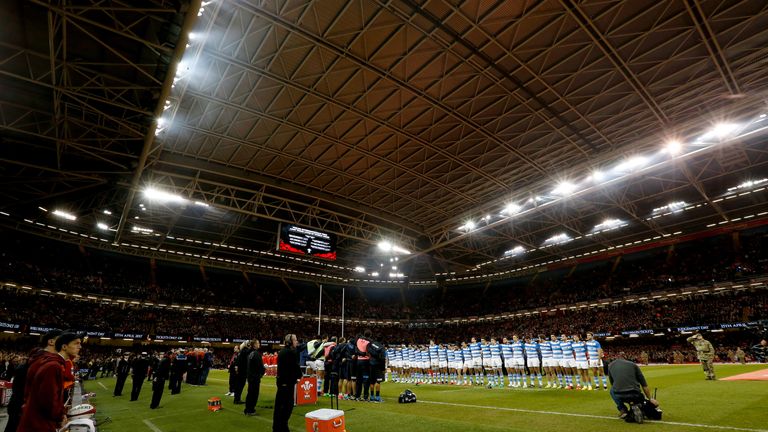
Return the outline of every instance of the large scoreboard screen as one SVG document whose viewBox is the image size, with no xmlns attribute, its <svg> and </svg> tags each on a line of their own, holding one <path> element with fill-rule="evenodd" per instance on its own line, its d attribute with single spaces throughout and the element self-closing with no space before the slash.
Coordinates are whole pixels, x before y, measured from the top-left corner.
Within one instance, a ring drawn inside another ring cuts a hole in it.
<svg viewBox="0 0 768 432">
<path fill-rule="evenodd" d="M 332 234 L 290 224 L 283 224 L 280 228 L 278 246 L 279 251 L 289 252 L 304 255 L 308 255 L 319 258 L 330 260 L 336 260 L 336 236 Z"/>
</svg>

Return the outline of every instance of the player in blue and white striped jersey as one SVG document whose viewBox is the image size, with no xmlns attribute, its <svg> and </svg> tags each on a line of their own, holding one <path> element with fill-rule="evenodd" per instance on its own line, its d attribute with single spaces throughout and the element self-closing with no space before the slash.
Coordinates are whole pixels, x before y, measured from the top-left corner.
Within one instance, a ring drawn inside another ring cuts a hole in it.
<svg viewBox="0 0 768 432">
<path fill-rule="evenodd" d="M 512 374 L 511 370 L 512 364 L 512 346 L 508 338 L 504 337 L 501 344 L 502 358 L 505 369 L 507 373 L 507 378 L 509 382 L 510 388 L 512 385 Z"/>
<path fill-rule="evenodd" d="M 471 352 L 472 358 L 472 370 L 470 371 L 474 377 L 474 385 L 481 385 L 482 383 L 483 370 L 482 355 L 482 345 L 474 336 L 469 344 Z"/>
<path fill-rule="evenodd" d="M 517 335 L 513 335 L 513 339 L 511 345 L 512 351 L 511 372 L 508 366 L 508 375 L 511 373 L 510 387 L 527 387 L 526 381 L 525 370 L 524 347 L 523 343 Z"/>
<path fill-rule="evenodd" d="M 461 351 L 462 355 L 463 363 L 461 370 L 461 385 L 469 385 L 471 378 L 471 372 L 473 368 L 472 363 L 472 354 L 471 349 L 466 342 L 462 342 L 461 347 Z"/>
<path fill-rule="evenodd" d="M 579 335 L 573 335 L 572 350 L 573 348 L 576 367 L 574 371 L 575 375 L 577 389 L 586 390 L 592 390 L 591 384 L 589 380 L 588 371 L 588 367 L 587 352 L 585 343 L 581 341 Z"/>
<path fill-rule="evenodd" d="M 541 375 L 539 352 L 539 344 L 533 340 L 532 336 L 526 336 L 524 346 L 526 358 L 526 362 L 530 375 L 530 386 L 535 388 L 534 375 L 537 379 L 539 388 L 543 388 L 542 373 Z"/>
<path fill-rule="evenodd" d="M 543 372 L 547 379 L 547 383 L 545 388 L 550 388 L 557 387 L 556 374 L 556 370 L 557 364 L 553 357 L 553 352 L 551 342 L 546 339 L 544 335 L 538 335 L 539 348 L 541 355 Z"/>
<path fill-rule="evenodd" d="M 446 345 L 440 345 L 438 352 L 439 365 L 438 378 L 438 383 L 446 384 L 448 381 L 448 363 L 447 352 L 448 350 Z"/>
<path fill-rule="evenodd" d="M 387 347 L 385 353 L 387 360 L 389 373 L 385 375 L 385 381 L 390 382 L 396 382 L 398 374 L 398 360 L 397 351 L 395 347 Z M 385 367 L 385 372 L 387 369 Z"/>
<path fill-rule="evenodd" d="M 589 359 L 589 366 L 593 373 L 594 387 L 595 390 L 599 390 L 600 386 L 600 376 L 602 379 L 603 389 L 607 390 L 607 378 L 604 373 L 603 366 L 603 351 L 599 342 L 595 340 L 592 333 L 588 332 L 586 336 L 587 337 L 586 346 Z"/>
<path fill-rule="evenodd" d="M 563 353 L 563 358 L 560 363 L 566 380 L 566 389 L 573 389 L 574 378 L 576 366 L 571 340 L 564 334 L 562 334 L 560 340 L 560 347 Z"/>
<path fill-rule="evenodd" d="M 429 383 L 429 374 L 431 362 L 430 355 L 427 347 L 423 347 L 420 353 L 421 360 L 420 365 L 421 369 L 420 374 L 421 379 L 420 382 L 423 383 Z"/>
<path fill-rule="evenodd" d="M 436 383 L 438 379 L 439 369 L 439 355 L 440 347 L 436 344 L 434 340 L 430 340 L 428 349 L 429 355 L 429 363 L 428 365 L 429 371 L 426 372 L 430 374 L 428 381 L 432 383 Z"/>
<path fill-rule="evenodd" d="M 564 388 L 566 384 L 562 367 L 560 365 L 563 359 L 563 353 L 561 348 L 561 344 L 556 335 L 552 334 L 550 337 L 550 345 L 552 349 L 553 353 L 553 361 L 556 362 L 556 366 L 554 368 L 557 378 L 558 384 L 557 388 Z"/>
<path fill-rule="evenodd" d="M 489 378 L 489 386 L 504 387 L 504 379 L 502 371 L 502 366 L 501 347 L 495 338 L 491 338 L 489 346 L 491 359 L 488 380 Z"/>
<path fill-rule="evenodd" d="M 490 346 L 485 338 L 481 338 L 482 365 L 484 373 L 484 375 L 481 371 L 481 379 L 483 385 L 487 384 L 490 385 L 490 372 L 492 368 L 492 362 L 491 357 Z M 487 383 L 484 381 L 487 379 Z"/>
</svg>

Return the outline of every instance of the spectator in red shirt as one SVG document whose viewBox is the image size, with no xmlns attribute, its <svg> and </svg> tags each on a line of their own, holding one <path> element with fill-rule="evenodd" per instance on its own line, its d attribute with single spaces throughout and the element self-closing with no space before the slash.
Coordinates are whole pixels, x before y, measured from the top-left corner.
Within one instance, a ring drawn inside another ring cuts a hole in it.
<svg viewBox="0 0 768 432">
<path fill-rule="evenodd" d="M 66 374 L 66 361 L 76 358 L 81 348 L 81 337 L 74 333 L 64 333 L 56 339 L 55 347 L 56 353 L 41 351 L 37 352 L 34 358 L 30 358 L 30 365 L 27 375 L 27 383 L 25 391 L 25 401 L 22 411 L 22 416 L 18 428 L 18 432 L 55 432 L 66 420 L 64 401 L 64 382 Z"/>
</svg>

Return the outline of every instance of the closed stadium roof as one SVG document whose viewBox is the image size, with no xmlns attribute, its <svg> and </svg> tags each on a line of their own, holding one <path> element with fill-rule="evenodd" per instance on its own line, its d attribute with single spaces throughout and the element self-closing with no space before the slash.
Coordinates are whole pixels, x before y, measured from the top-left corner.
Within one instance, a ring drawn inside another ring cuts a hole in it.
<svg viewBox="0 0 768 432">
<path fill-rule="evenodd" d="M 765 115 L 768 111 L 768 3 L 757 1 L 464 1 L 163 1 L 58 2 L 13 0 L 0 2 L 0 152 L 2 226 L 123 252 L 321 281 L 427 284 L 506 276 L 519 271 L 681 236 L 734 223 L 765 218 Z M 338 236 L 338 259 L 334 263 L 275 252 L 280 223 L 314 228 Z M 183 201 L 149 200 L 141 191 L 151 188 Z M 397 254 L 376 247 L 383 240 L 411 253 Z"/>
</svg>

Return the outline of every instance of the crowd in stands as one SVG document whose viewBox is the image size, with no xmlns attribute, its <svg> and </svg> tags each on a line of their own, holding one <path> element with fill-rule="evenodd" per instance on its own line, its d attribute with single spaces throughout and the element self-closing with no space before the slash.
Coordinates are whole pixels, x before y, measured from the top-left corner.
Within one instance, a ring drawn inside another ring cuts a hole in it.
<svg viewBox="0 0 768 432">
<path fill-rule="evenodd" d="M 744 322 L 768 319 L 768 290 L 761 288 L 740 290 L 730 290 L 712 294 L 696 294 L 628 304 L 612 304 L 601 307 L 560 311 L 493 321 L 470 321 L 455 323 L 403 323 L 386 326 L 377 326 L 377 331 L 388 341 L 422 343 L 429 339 L 445 341 L 460 341 L 465 334 L 488 335 L 572 333 L 592 332 L 617 334 L 624 330 L 651 329 L 709 324 Z M 18 288 L 2 292 L 4 300 L 0 308 L 0 321 L 31 326 L 52 326 L 110 332 L 207 337 L 279 337 L 288 327 L 296 333 L 310 335 L 317 331 L 317 321 L 313 319 L 277 317 L 220 312 L 161 308 L 138 305 L 106 303 L 61 297 L 56 295 L 45 296 Z M 340 322 L 323 322 L 323 332 L 341 333 Z M 346 322 L 347 334 L 355 333 L 369 324 Z"/>
<path fill-rule="evenodd" d="M 740 233 L 736 241 L 730 234 L 701 239 L 668 247 L 662 247 L 596 262 L 561 268 L 493 283 L 489 286 L 451 286 L 444 290 L 440 288 L 414 288 L 403 291 L 387 288 L 345 289 L 345 316 L 371 319 L 429 319 L 483 315 L 605 298 L 728 281 L 736 281 L 768 273 L 768 230 L 757 229 Z M 193 266 L 120 255 L 17 233 L 10 233 L 0 247 L 0 279 L 50 290 L 121 297 L 159 302 L 241 307 L 284 312 L 317 313 L 319 302 L 318 287 L 313 283 L 282 280 L 218 269 Z M 323 314 L 341 316 L 341 287 L 325 285 L 323 289 Z"/>
</svg>

